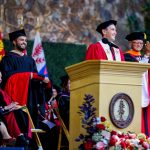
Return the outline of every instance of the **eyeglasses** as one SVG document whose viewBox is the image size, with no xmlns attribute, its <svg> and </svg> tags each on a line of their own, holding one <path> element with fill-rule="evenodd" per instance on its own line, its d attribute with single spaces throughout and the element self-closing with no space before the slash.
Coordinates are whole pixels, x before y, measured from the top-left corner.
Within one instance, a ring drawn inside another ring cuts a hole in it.
<svg viewBox="0 0 150 150">
<path fill-rule="evenodd" d="M 134 44 L 138 44 L 143 45 L 145 43 L 141 42 L 131 42 Z"/>
</svg>

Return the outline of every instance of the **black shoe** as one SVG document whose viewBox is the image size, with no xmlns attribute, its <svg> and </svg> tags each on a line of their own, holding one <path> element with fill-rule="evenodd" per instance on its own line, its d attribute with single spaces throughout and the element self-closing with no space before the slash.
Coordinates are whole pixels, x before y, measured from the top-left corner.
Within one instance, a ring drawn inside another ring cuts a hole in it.
<svg viewBox="0 0 150 150">
<path fill-rule="evenodd" d="M 29 144 L 29 140 L 28 140 L 23 136 L 25 135 L 22 135 L 17 137 L 15 146 L 18 147 L 27 147 Z"/>
</svg>

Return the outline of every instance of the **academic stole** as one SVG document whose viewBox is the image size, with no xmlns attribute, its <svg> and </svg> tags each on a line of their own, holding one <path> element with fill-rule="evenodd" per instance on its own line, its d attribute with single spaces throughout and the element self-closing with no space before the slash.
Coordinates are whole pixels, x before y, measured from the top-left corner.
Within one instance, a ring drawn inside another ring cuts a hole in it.
<svg viewBox="0 0 150 150">
<path fill-rule="evenodd" d="M 105 52 L 108 59 L 109 60 L 114 60 L 112 53 L 110 49 L 110 46 L 107 44 L 105 44 L 101 41 L 99 41 L 99 42 L 103 48 Z M 113 47 L 114 54 L 116 62 L 117 61 L 121 61 L 121 59 L 120 52 L 118 48 L 115 48 Z"/>
</svg>

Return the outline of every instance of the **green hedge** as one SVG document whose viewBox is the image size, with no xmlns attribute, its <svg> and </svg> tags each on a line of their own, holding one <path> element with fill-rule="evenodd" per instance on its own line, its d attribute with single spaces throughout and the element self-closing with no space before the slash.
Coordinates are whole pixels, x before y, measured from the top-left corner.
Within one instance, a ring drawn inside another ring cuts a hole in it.
<svg viewBox="0 0 150 150">
<path fill-rule="evenodd" d="M 80 63 L 78 62 L 84 61 L 86 49 L 86 45 L 75 44 L 57 43 L 44 42 L 42 43 L 45 54 L 46 61 L 49 74 L 50 77 L 54 83 L 55 84 L 59 86 L 60 82 L 60 79 L 59 79 L 62 75 L 66 74 L 65 69 L 65 67 L 69 66 L 73 64 Z M 7 51 L 12 50 L 12 43 L 9 42 L 9 40 L 4 40 L 4 44 L 6 52 Z M 33 41 L 28 41 L 28 48 L 27 46 L 28 55 L 31 55 L 33 46 Z"/>
</svg>

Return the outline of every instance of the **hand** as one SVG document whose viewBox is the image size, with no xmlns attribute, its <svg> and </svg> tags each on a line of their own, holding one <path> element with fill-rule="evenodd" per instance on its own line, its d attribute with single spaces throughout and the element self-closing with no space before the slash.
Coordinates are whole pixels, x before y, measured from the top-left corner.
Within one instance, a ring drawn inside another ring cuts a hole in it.
<svg viewBox="0 0 150 150">
<path fill-rule="evenodd" d="M 4 107 L 5 110 L 10 110 L 8 111 L 12 110 L 16 110 L 17 106 L 18 106 L 18 102 L 13 102 L 7 106 Z"/>
<path fill-rule="evenodd" d="M 146 51 L 150 51 L 150 42 L 148 41 L 147 40 L 145 45 Z"/>
<path fill-rule="evenodd" d="M 45 77 L 43 81 L 45 83 L 51 82 L 50 81 L 48 77 L 47 77 Z"/>
<path fill-rule="evenodd" d="M 33 76 L 33 73 L 31 72 L 30 77 L 32 80 Z"/>
</svg>

